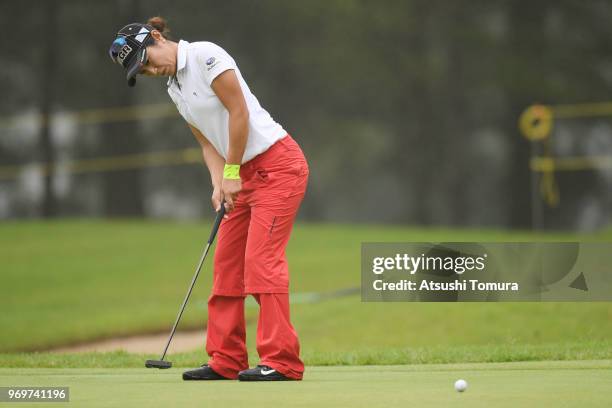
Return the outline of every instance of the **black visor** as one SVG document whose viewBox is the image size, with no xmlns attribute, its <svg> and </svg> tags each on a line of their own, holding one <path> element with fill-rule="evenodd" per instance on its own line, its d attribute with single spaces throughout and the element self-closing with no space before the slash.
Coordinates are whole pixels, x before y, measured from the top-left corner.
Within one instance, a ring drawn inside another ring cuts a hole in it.
<svg viewBox="0 0 612 408">
<path fill-rule="evenodd" d="M 146 47 L 155 42 L 150 32 L 155 29 L 148 24 L 133 23 L 122 28 L 117 34 L 109 50 L 109 55 L 114 62 L 123 66 L 127 72 L 126 78 L 129 86 L 134 86 L 136 81 L 136 76 L 147 62 L 147 56 Z"/>
</svg>

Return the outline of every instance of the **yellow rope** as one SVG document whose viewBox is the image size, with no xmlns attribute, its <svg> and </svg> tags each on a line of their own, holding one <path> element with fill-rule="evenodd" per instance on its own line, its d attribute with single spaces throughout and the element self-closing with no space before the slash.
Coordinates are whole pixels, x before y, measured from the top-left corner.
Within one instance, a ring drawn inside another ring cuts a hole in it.
<svg viewBox="0 0 612 408">
<path fill-rule="evenodd" d="M 580 171 L 598 169 L 612 169 L 612 156 L 582 156 L 559 158 L 555 158 L 546 155 L 542 157 L 535 157 L 531 159 L 530 165 L 531 171 L 543 173 L 540 186 L 540 193 L 550 208 L 558 206 L 560 199 L 560 195 L 558 185 L 555 178 L 555 171 Z"/>
<path fill-rule="evenodd" d="M 555 117 L 560 118 L 598 117 L 599 116 L 612 116 L 612 102 L 603 102 L 599 103 L 572 104 L 552 105 L 550 107 Z"/>
<path fill-rule="evenodd" d="M 165 104 L 157 104 L 96 109 L 76 111 L 58 112 L 50 115 L 50 118 L 46 119 L 43 114 L 27 115 L 19 115 L 0 118 L 0 129 L 12 128 L 24 121 L 33 119 L 42 125 L 49 123 L 60 117 L 70 118 L 75 122 L 79 124 L 90 124 L 116 122 L 150 119 L 158 119 L 163 118 L 178 117 L 178 113 L 176 107 L 171 104 L 163 103 Z"/>
<path fill-rule="evenodd" d="M 574 157 L 555 158 L 549 157 L 535 157 L 531 159 L 530 166 L 531 170 L 535 172 L 559 171 L 580 171 L 598 169 L 612 169 L 612 156 L 576 156 Z"/>
<path fill-rule="evenodd" d="M 547 170 L 543 171 L 540 187 L 540 194 L 547 203 L 549 207 L 557 207 L 560 199 L 558 186 L 555 177 L 555 163 L 554 160 Z M 544 145 L 544 157 L 552 158 L 551 138 L 548 138 L 543 141 Z"/>
<path fill-rule="evenodd" d="M 54 170 L 64 165 L 68 172 L 75 174 L 110 171 L 126 170 L 149 167 L 167 166 L 198 163 L 202 163 L 202 153 L 200 148 L 188 148 L 180 150 L 156 152 L 132 154 L 119 156 L 85 159 L 56 164 Z M 0 169 L 0 180 L 7 180 L 16 179 L 26 166 L 2 166 Z M 48 175 L 51 170 L 50 165 L 43 163 L 34 163 L 33 165 L 39 168 L 44 175 Z"/>
<path fill-rule="evenodd" d="M 577 171 L 604 168 L 608 169 L 612 168 L 612 156 L 592 156 L 557 158 L 553 158 L 550 137 L 555 119 L 560 119 L 608 116 L 612 116 L 612 102 L 602 102 L 598 103 L 543 105 L 538 104 L 529 106 L 521 115 L 519 119 L 519 128 L 524 137 L 533 143 L 542 142 L 544 149 L 543 157 L 535 157 L 531 159 L 530 165 L 531 171 L 542 173 L 539 189 L 542 197 L 550 207 L 558 206 L 560 199 L 559 189 L 555 177 L 555 171 Z"/>
</svg>

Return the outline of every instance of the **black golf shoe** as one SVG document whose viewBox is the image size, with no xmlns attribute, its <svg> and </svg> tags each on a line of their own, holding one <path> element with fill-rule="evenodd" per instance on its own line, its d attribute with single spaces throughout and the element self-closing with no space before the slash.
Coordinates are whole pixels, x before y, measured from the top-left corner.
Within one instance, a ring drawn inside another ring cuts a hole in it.
<svg viewBox="0 0 612 408">
<path fill-rule="evenodd" d="M 229 380 L 229 378 L 224 377 L 214 371 L 209 365 L 205 364 L 199 368 L 191 370 L 184 372 L 182 376 L 183 380 Z"/>
<path fill-rule="evenodd" d="M 274 369 L 268 366 L 264 365 L 258 365 L 254 368 L 248 369 L 240 372 L 238 378 L 241 381 L 290 381 L 294 379 L 292 379 L 285 376 Z"/>
</svg>

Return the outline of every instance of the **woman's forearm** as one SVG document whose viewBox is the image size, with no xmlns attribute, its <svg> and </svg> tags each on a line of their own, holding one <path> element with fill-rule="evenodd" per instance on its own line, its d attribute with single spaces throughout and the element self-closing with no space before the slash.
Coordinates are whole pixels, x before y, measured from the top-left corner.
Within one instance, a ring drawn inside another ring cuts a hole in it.
<svg viewBox="0 0 612 408">
<path fill-rule="evenodd" d="M 192 133 L 202 148 L 203 158 L 211 176 L 211 181 L 214 188 L 220 188 L 223 176 L 223 170 L 225 163 L 224 159 L 215 149 L 202 133 L 196 128 L 190 124 L 188 125 Z"/>
<path fill-rule="evenodd" d="M 214 188 L 220 188 L 222 183 L 225 161 L 222 156 L 220 156 L 211 144 L 207 144 L 202 146 L 203 158 L 211 176 L 211 181 Z"/>
<path fill-rule="evenodd" d="M 248 110 L 244 109 L 245 110 L 240 109 L 229 114 L 229 142 L 227 162 L 229 164 L 241 164 L 246 147 L 248 135 L 248 116 L 249 118 Z"/>
</svg>

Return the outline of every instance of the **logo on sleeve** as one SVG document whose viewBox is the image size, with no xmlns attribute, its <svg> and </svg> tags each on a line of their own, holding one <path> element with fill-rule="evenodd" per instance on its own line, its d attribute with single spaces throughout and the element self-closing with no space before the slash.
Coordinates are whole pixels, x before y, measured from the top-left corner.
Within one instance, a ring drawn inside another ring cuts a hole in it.
<svg viewBox="0 0 612 408">
<path fill-rule="evenodd" d="M 207 68 L 207 72 L 211 70 L 221 62 L 214 57 L 209 57 L 205 62 Z"/>
</svg>

